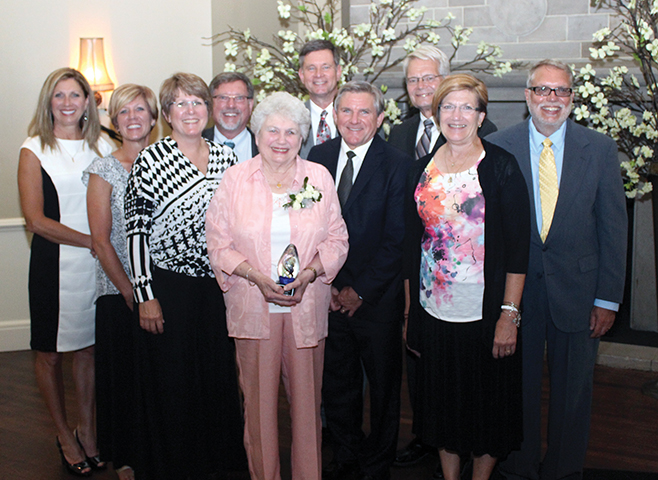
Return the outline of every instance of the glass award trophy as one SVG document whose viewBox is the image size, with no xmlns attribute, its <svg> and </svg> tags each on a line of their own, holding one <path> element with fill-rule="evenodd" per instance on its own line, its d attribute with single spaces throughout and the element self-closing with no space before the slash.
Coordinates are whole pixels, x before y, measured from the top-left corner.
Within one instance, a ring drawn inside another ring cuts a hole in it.
<svg viewBox="0 0 658 480">
<path fill-rule="evenodd" d="M 300 262 L 297 250 L 294 244 L 289 244 L 284 251 L 277 264 L 277 273 L 279 277 L 279 285 L 286 285 L 294 281 L 294 280 L 298 275 L 300 271 Z M 290 296 L 294 295 L 294 289 L 284 293 Z"/>
</svg>

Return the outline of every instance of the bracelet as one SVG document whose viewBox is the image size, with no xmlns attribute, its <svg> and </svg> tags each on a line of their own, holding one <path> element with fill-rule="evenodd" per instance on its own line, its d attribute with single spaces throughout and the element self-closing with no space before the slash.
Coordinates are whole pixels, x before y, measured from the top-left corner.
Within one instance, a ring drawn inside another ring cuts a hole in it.
<svg viewBox="0 0 658 480">
<path fill-rule="evenodd" d="M 310 283 L 312 283 L 316 280 L 318 275 L 316 269 L 310 266 L 308 266 L 303 269 L 305 270 L 309 270 L 313 272 L 314 276 Z"/>
<path fill-rule="evenodd" d="M 512 321 L 512 322 L 517 328 L 520 327 L 521 321 L 521 316 L 520 312 L 509 309 L 504 309 L 503 307 L 503 312 L 505 313 L 510 312 L 508 313 L 515 315 L 509 319 Z"/>
<path fill-rule="evenodd" d="M 520 306 L 511 301 L 504 301 L 503 304 L 503 306 L 507 306 L 512 307 L 513 311 L 519 311 Z"/>
<path fill-rule="evenodd" d="M 245 275 L 245 277 L 251 286 L 252 286 L 256 285 L 249 279 L 249 273 L 254 269 L 251 267 L 250 266 Z"/>
</svg>

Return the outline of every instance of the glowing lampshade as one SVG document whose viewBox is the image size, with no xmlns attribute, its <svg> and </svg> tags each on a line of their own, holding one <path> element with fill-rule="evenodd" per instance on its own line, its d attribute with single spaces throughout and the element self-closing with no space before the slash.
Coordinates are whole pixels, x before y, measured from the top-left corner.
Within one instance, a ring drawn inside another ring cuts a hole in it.
<svg viewBox="0 0 658 480">
<path fill-rule="evenodd" d="M 89 83 L 93 91 L 98 92 L 112 90 L 114 89 L 114 85 L 109 76 L 105 63 L 103 42 L 103 38 L 80 38 L 80 56 L 78 69 L 85 77 Z"/>
</svg>

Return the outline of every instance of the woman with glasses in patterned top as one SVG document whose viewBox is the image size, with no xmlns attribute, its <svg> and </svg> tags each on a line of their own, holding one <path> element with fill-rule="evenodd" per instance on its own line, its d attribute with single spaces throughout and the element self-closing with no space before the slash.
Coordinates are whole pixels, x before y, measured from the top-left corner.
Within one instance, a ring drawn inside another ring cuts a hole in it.
<svg viewBox="0 0 658 480">
<path fill-rule="evenodd" d="M 521 395 L 521 360 L 517 332 L 520 322 L 519 311 L 528 259 L 530 223 L 526 184 L 515 158 L 508 152 L 479 138 L 478 131 L 486 117 L 487 91 L 485 84 L 470 75 L 458 74 L 446 78 L 436 90 L 432 104 L 435 119 L 446 141 L 436 152 L 419 159 L 409 172 L 405 200 L 406 228 L 404 268 L 408 347 L 419 354 L 414 432 L 427 444 L 438 448 L 445 480 L 460 479 L 460 455 L 473 456 L 473 480 L 488 480 L 497 460 L 520 446 L 522 434 Z"/>
<path fill-rule="evenodd" d="M 143 150 L 135 162 L 129 177 L 125 201 L 128 256 L 141 330 L 138 340 L 140 382 L 144 404 L 143 419 L 144 444 L 149 448 L 147 467 L 141 478 L 177 480 L 245 468 L 246 459 L 242 443 L 242 425 L 233 346 L 227 334 L 224 300 L 208 260 L 205 232 L 205 216 L 211 199 L 226 169 L 237 162 L 232 150 L 201 137 L 211 111 L 211 95 L 204 81 L 194 74 L 178 73 L 163 82 L 160 93 L 162 115 L 172 129 L 172 134 Z"/>
</svg>

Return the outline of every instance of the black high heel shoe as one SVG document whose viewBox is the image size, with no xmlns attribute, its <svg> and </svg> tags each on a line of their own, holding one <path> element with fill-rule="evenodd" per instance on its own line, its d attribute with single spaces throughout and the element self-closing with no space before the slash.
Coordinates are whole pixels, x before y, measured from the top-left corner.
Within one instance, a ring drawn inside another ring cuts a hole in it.
<svg viewBox="0 0 658 480">
<path fill-rule="evenodd" d="M 63 466 L 72 474 L 78 476 L 84 477 L 88 477 L 92 475 L 92 470 L 88 462 L 84 460 L 78 463 L 72 464 L 67 461 L 65 456 L 63 452 L 61 444 L 58 438 L 56 436 L 56 442 L 61 458 Z"/>
<path fill-rule="evenodd" d="M 86 457 L 86 461 L 93 470 L 101 471 L 107 469 L 107 463 L 101 460 L 99 454 L 92 456 L 88 456 L 85 449 L 80 440 L 78 435 L 77 428 L 74 433 L 76 440 L 81 448 Z"/>
</svg>

